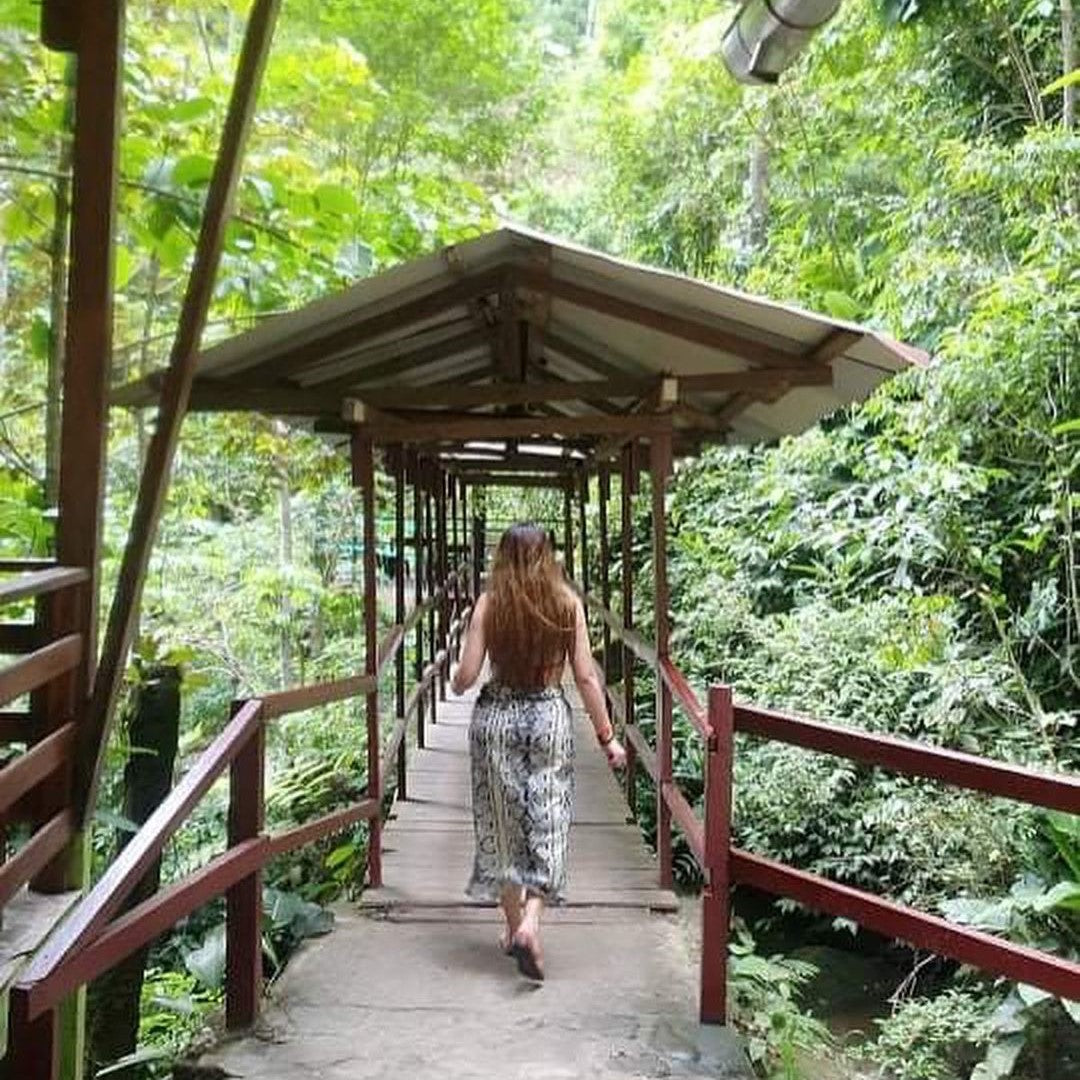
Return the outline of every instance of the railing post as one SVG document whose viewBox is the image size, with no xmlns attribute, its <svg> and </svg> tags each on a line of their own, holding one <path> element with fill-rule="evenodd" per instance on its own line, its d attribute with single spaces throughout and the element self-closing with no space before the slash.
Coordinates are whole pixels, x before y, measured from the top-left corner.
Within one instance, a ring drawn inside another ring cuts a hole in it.
<svg viewBox="0 0 1080 1080">
<path fill-rule="evenodd" d="M 730 850 L 734 740 L 734 726 L 731 688 L 727 686 L 712 686 L 708 696 L 708 718 L 714 737 L 706 752 L 705 801 L 705 847 L 706 881 L 702 906 L 702 935 L 700 1021 L 707 1024 L 724 1024 L 727 1020 L 727 977 L 730 916 Z"/>
<path fill-rule="evenodd" d="M 652 503 L 654 595 L 654 617 L 657 657 L 660 662 L 669 656 L 669 594 L 667 570 L 666 486 L 672 463 L 672 441 L 670 431 L 653 434 L 650 444 L 651 497 Z M 665 790 L 673 781 L 673 710 L 671 693 L 658 668 L 656 672 L 656 737 L 659 780 L 656 792 L 657 846 L 661 886 L 670 887 L 673 881 L 672 821 Z"/>
<path fill-rule="evenodd" d="M 610 486 L 608 466 L 602 464 L 599 468 L 598 477 L 598 515 L 601 599 L 604 609 L 611 611 L 611 596 L 609 566 L 610 551 L 609 546 L 608 502 L 610 495 Z M 602 665 L 606 687 L 611 678 L 611 628 L 605 619 L 602 623 Z"/>
<path fill-rule="evenodd" d="M 573 491 L 573 483 L 572 478 L 568 478 L 564 486 L 564 520 L 563 524 L 564 542 L 564 562 L 567 576 L 573 580 L 575 576 L 574 542 L 573 515 L 572 511 Z"/>
<path fill-rule="evenodd" d="M 590 572 L 588 552 L 587 523 L 587 505 L 590 492 L 589 475 L 583 468 L 580 477 L 580 485 L 578 502 L 579 518 L 579 527 L 581 546 L 581 582 L 583 590 L 587 595 L 590 591 Z M 586 608 L 586 617 L 588 621 L 588 612 Z"/>
<path fill-rule="evenodd" d="M 406 618 L 405 591 L 405 451 L 403 444 L 394 447 L 393 458 L 395 493 L 395 624 L 402 625 Z M 395 695 L 396 717 L 401 720 L 405 717 L 406 685 L 406 642 L 402 640 L 395 659 Z M 397 798 L 407 799 L 407 738 L 403 735 L 397 752 Z"/>
<path fill-rule="evenodd" d="M 441 469 L 436 470 L 436 529 L 437 561 L 439 581 L 443 589 L 439 604 L 439 640 L 436 651 L 446 650 L 449 658 L 449 644 L 448 640 L 450 595 L 448 582 L 447 557 L 447 474 Z M 448 662 L 439 665 L 437 676 L 439 701 L 446 702 L 446 674 Z"/>
<path fill-rule="evenodd" d="M 226 893 L 226 1027 L 230 1030 L 250 1027 L 257 1018 L 262 986 L 262 873 L 261 868 L 229 888 Z M 230 796 L 228 818 L 228 844 L 230 848 L 259 836 L 264 829 L 264 773 L 265 727 L 261 723 L 230 766 Z M 232 712 L 234 716 L 242 703 L 235 703 Z"/>
<path fill-rule="evenodd" d="M 432 496 L 435 478 L 434 466 L 425 464 L 424 475 L 425 535 L 425 556 L 428 597 L 433 604 L 428 614 L 428 662 L 433 663 L 437 652 L 436 611 L 435 595 L 437 590 L 437 579 L 432 508 Z M 435 695 L 432 695 L 431 721 L 433 725 L 437 720 L 435 704 Z"/>
<path fill-rule="evenodd" d="M 622 457 L 621 498 L 621 562 L 623 625 L 625 629 L 632 629 L 634 624 L 632 539 L 633 535 L 632 497 L 636 492 L 636 477 L 633 442 L 629 442 L 623 449 Z M 623 682 L 625 726 L 633 725 L 635 721 L 634 694 L 634 656 L 629 647 L 624 645 L 621 658 Z M 636 780 L 637 750 L 628 739 L 626 747 L 627 760 L 626 769 L 626 797 L 631 814 L 637 816 L 637 789 Z"/>
<path fill-rule="evenodd" d="M 377 614 L 376 547 L 374 447 L 371 440 L 355 433 L 352 443 L 353 483 L 361 489 L 363 506 L 363 553 L 365 673 L 374 678 L 377 670 Z M 377 687 L 366 694 L 367 796 L 381 805 L 382 793 L 378 692 Z M 370 886 L 378 888 L 382 884 L 381 841 L 382 824 L 380 811 L 370 819 L 368 865 Z"/>
<path fill-rule="evenodd" d="M 26 1000 L 23 994 L 13 994 L 11 1001 L 11 1025 L 8 1035 L 8 1053 L 6 1058 L 0 1061 L 0 1076 L 7 1080 L 58 1080 L 60 1068 L 58 1011 L 54 1008 L 46 1011 L 33 1020 L 28 1020 L 23 1012 Z"/>
<path fill-rule="evenodd" d="M 417 608 L 424 600 L 424 591 L 423 524 L 423 500 L 419 461 L 415 451 L 410 451 L 410 469 L 413 486 L 413 542 L 414 564 L 414 598 Z M 414 676 L 417 687 L 421 681 L 424 665 L 424 619 L 421 615 L 416 621 L 414 653 Z M 417 697 L 417 745 L 419 749 L 425 749 L 425 706 L 424 697 L 421 692 Z"/>
</svg>

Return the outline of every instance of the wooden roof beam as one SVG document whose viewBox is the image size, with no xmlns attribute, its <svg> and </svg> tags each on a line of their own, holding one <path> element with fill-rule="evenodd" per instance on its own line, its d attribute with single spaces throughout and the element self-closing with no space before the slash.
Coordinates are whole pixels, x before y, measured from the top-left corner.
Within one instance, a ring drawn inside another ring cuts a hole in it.
<svg viewBox="0 0 1080 1080">
<path fill-rule="evenodd" d="M 203 333 L 241 171 L 243 156 L 279 9 L 279 0 L 255 0 L 248 20 L 217 157 L 211 177 L 191 271 L 183 299 L 157 421 L 140 480 L 128 543 L 123 555 L 90 702 L 79 732 L 74 804 L 82 826 L 93 809 L 123 673 L 132 638 L 153 542 L 157 531 L 180 432 L 194 378 L 199 344 Z"/>
<path fill-rule="evenodd" d="M 517 417 L 476 416 L 460 420 L 442 420 L 435 418 L 422 422 L 380 421 L 357 424 L 364 436 L 378 442 L 398 442 L 409 443 L 511 438 L 523 439 L 578 435 L 601 436 L 616 434 L 629 437 L 654 435 L 671 430 L 671 416 L 643 414 L 630 416 L 544 417 L 537 418 Z"/>
<path fill-rule="evenodd" d="M 809 353 L 782 350 L 718 325 L 697 319 L 682 311 L 660 309 L 652 304 L 619 297 L 592 287 L 564 280 L 528 267 L 517 267 L 514 272 L 514 280 L 519 286 L 547 292 L 554 298 L 687 341 L 719 350 L 761 366 L 788 368 L 804 363 L 815 363 L 813 348 Z"/>
</svg>

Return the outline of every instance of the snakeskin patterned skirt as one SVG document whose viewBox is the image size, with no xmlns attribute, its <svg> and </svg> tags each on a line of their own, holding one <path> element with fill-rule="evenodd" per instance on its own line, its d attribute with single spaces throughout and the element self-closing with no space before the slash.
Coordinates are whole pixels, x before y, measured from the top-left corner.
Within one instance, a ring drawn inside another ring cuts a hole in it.
<svg viewBox="0 0 1080 1080">
<path fill-rule="evenodd" d="M 568 840 L 573 807 L 574 757 L 571 710 L 561 687 L 550 687 L 535 691 L 518 691 L 489 682 L 482 690 L 475 705 L 469 732 L 476 862 L 466 892 L 474 899 L 497 900 L 504 885 L 516 885 L 555 904 L 564 898 L 568 857 Z"/>
</svg>

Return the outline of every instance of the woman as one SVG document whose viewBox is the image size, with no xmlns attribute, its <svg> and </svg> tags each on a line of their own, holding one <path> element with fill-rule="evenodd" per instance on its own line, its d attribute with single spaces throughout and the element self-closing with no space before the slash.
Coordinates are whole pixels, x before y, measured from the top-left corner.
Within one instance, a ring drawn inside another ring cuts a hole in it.
<svg viewBox="0 0 1080 1080">
<path fill-rule="evenodd" d="M 479 694 L 470 727 L 470 744 L 476 853 L 468 894 L 478 899 L 498 899 L 507 923 L 501 943 L 524 975 L 538 981 L 544 978 L 538 926 L 544 903 L 562 901 L 565 884 L 573 791 L 573 747 L 571 711 L 561 687 L 565 663 L 569 659 L 578 690 L 611 766 L 625 765 L 625 751 L 615 736 L 590 648 L 583 606 L 566 583 L 547 534 L 533 524 L 511 526 L 499 541 L 488 590 L 478 599 L 451 687 L 459 695 L 473 685 L 489 657 L 492 677 Z"/>
</svg>

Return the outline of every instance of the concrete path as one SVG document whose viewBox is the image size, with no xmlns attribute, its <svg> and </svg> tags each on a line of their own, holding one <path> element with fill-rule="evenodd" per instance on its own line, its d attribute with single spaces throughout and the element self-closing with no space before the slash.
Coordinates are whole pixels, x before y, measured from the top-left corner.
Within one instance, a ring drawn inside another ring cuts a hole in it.
<svg viewBox="0 0 1080 1080">
<path fill-rule="evenodd" d="M 577 791 L 568 904 L 547 914 L 544 933 L 546 983 L 529 985 L 496 946 L 496 911 L 465 899 L 463 891 L 471 867 L 472 843 L 467 740 L 472 694 L 440 706 L 438 723 L 428 731 L 427 749 L 410 753 L 408 800 L 398 800 L 385 832 L 384 888 L 366 891 L 359 905 L 340 905 L 334 932 L 302 948 L 276 986 L 257 1033 L 222 1047 L 203 1060 L 232 1076 L 263 1080 L 519 1080 L 607 1080 L 751 1076 L 732 1035 L 721 1029 L 701 1029 L 696 1022 L 697 957 L 691 957 L 673 894 L 656 886 L 656 868 L 636 826 L 627 821 L 625 804 L 575 696 Z"/>
</svg>

